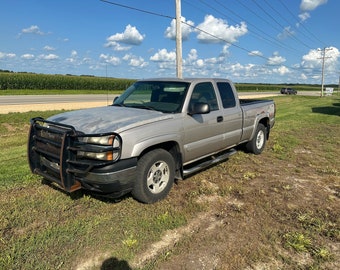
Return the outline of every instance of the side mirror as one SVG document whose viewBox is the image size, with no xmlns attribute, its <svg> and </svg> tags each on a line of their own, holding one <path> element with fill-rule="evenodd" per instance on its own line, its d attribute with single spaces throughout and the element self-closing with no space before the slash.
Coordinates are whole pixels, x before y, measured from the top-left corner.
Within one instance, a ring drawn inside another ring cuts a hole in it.
<svg viewBox="0 0 340 270">
<path fill-rule="evenodd" d="M 210 112 L 210 108 L 209 104 L 201 102 L 195 102 L 189 106 L 189 110 L 188 113 L 189 115 L 200 114 L 206 114 Z"/>
</svg>

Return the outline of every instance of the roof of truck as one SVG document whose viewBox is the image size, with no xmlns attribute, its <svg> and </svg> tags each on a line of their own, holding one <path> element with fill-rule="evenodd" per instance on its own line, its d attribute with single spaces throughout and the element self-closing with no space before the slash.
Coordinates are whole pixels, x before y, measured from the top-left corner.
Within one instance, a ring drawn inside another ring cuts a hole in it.
<svg viewBox="0 0 340 270">
<path fill-rule="evenodd" d="M 161 78 L 148 78 L 137 80 L 140 81 L 172 81 L 172 82 L 176 81 L 187 82 L 191 82 L 189 83 L 196 81 L 196 82 L 205 81 L 223 81 L 232 82 L 228 79 L 222 78 L 203 78 L 205 77 L 199 78 L 189 78 L 191 77 L 185 78 L 181 78 L 167 77 L 163 77 Z"/>
</svg>

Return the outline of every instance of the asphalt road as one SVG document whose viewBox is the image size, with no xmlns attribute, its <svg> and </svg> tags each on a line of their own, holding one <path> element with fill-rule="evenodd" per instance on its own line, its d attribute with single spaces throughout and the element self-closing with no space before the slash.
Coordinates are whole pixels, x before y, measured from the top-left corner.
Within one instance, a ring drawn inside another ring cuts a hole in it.
<svg viewBox="0 0 340 270">
<path fill-rule="evenodd" d="M 4 96 L 0 96 L 0 105 L 13 105 L 36 104 L 40 104 L 67 103 L 90 102 L 107 102 L 111 105 L 113 100 L 116 95 L 111 95 L 99 94 L 101 95 L 95 94 L 97 95 L 22 95 Z"/>
<path fill-rule="evenodd" d="M 91 94 L 89 95 L 26 95 L 0 96 L 0 114 L 5 114 L 13 112 L 43 111 L 50 110 L 70 110 L 87 108 L 111 105 L 116 95 L 112 94 Z M 239 92 L 239 98 L 260 98 L 280 95 L 280 93 L 272 91 L 274 92 Z M 298 95 L 320 96 L 320 92 L 315 91 L 313 92 L 299 92 Z"/>
<path fill-rule="evenodd" d="M 13 105 L 36 104 L 43 104 L 66 103 L 71 103 L 94 102 L 105 102 L 111 105 L 113 100 L 116 95 L 111 94 L 105 95 L 107 94 L 88 94 L 86 95 L 22 95 L 4 96 L 0 96 L 0 105 Z M 240 92 L 239 96 L 243 98 L 247 98 L 247 96 L 256 96 L 260 97 L 267 96 L 275 96 L 280 94 L 277 92 Z M 316 91 L 308 91 L 304 92 L 299 92 L 298 95 L 303 95 L 316 96 L 320 95 L 320 92 Z"/>
</svg>

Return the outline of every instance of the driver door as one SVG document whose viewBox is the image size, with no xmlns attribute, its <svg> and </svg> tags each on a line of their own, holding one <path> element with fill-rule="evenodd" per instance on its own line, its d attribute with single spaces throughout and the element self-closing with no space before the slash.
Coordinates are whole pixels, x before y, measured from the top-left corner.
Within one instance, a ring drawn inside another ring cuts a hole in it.
<svg viewBox="0 0 340 270">
<path fill-rule="evenodd" d="M 187 114 L 184 120 L 184 163 L 198 159 L 211 154 L 223 148 L 223 137 L 224 129 L 222 112 L 219 108 L 217 101 L 215 90 L 211 82 L 204 82 L 196 85 L 193 90 L 189 104 L 189 106 L 193 106 L 194 103 L 198 102 L 207 103 L 210 108 L 210 112 L 205 114 L 195 114 L 191 115 Z"/>
</svg>

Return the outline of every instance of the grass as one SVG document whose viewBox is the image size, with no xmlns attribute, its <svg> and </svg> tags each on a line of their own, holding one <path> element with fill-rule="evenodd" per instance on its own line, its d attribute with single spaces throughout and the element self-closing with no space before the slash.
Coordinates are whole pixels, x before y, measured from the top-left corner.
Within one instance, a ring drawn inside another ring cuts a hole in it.
<svg viewBox="0 0 340 270">
<path fill-rule="evenodd" d="M 141 204 L 127 196 L 118 201 L 95 198 L 89 193 L 79 191 L 72 195 L 66 194 L 54 187 L 43 183 L 41 178 L 31 174 L 27 165 L 26 150 L 28 122 L 31 117 L 40 115 L 46 118 L 57 111 L 43 112 L 15 113 L 0 115 L 0 172 L 0 269 L 130 269 L 177 269 L 202 269 L 204 264 L 208 269 L 246 269 L 250 267 L 260 269 L 339 269 L 340 217 L 340 179 L 339 170 L 340 140 L 340 100 L 337 96 L 323 98 L 294 96 L 274 97 L 277 105 L 277 119 L 264 153 L 257 157 L 240 151 L 229 160 L 192 176 L 174 186 L 167 199 L 152 205 Z M 156 252 L 154 256 L 143 260 L 143 254 Z M 163 244 L 169 241 L 167 246 L 157 249 L 160 239 Z"/>
</svg>

